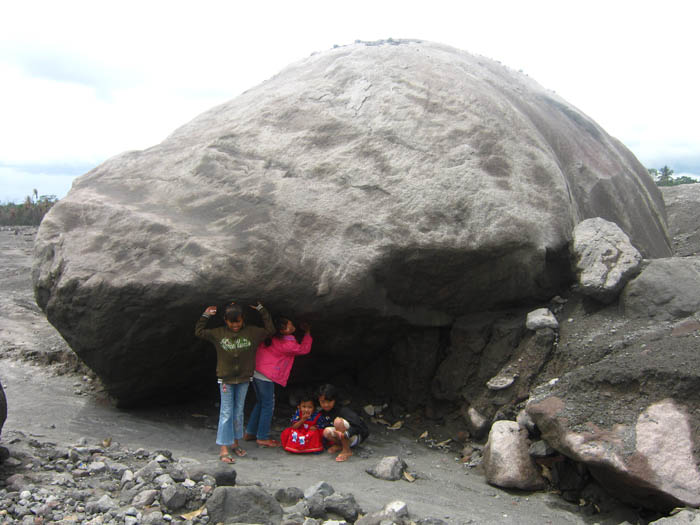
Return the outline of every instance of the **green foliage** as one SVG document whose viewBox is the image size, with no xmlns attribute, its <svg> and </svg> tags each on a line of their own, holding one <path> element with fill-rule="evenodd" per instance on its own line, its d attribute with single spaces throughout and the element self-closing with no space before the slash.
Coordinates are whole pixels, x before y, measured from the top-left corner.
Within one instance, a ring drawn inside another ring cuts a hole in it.
<svg viewBox="0 0 700 525">
<path fill-rule="evenodd" d="M 39 225 L 45 215 L 58 200 L 55 195 L 39 195 L 37 190 L 33 189 L 32 195 L 26 197 L 24 202 L 20 204 L 10 203 L 0 204 L 0 225 Z"/>
<path fill-rule="evenodd" d="M 648 169 L 649 174 L 651 175 L 658 187 L 659 186 L 675 186 L 683 184 L 690 184 L 700 182 L 692 177 L 685 176 L 677 177 L 673 177 L 674 170 L 665 165 L 660 169 L 658 170 L 654 168 Z"/>
</svg>

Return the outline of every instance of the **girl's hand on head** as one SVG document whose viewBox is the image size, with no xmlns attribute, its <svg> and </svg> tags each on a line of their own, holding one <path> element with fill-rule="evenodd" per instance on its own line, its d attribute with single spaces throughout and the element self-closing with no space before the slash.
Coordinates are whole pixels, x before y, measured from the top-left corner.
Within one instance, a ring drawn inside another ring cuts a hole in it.
<svg viewBox="0 0 700 525">
<path fill-rule="evenodd" d="M 204 313 L 208 315 L 212 316 L 216 315 L 217 311 L 217 307 L 215 306 L 210 306 L 205 309 Z"/>
</svg>

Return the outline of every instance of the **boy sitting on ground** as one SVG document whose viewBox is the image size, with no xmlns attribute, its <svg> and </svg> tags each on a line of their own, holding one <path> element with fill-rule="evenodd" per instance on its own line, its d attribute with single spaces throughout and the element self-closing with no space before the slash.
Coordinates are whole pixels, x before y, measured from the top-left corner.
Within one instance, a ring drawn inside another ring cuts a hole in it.
<svg viewBox="0 0 700 525">
<path fill-rule="evenodd" d="M 328 449 L 329 453 L 339 452 L 335 461 L 343 462 L 353 455 L 351 448 L 366 440 L 369 435 L 369 430 L 363 419 L 348 407 L 342 407 L 337 404 L 338 396 L 337 390 L 333 385 L 325 384 L 319 390 L 319 404 L 322 410 L 318 426 L 323 429 L 323 438 L 332 444 Z"/>
</svg>

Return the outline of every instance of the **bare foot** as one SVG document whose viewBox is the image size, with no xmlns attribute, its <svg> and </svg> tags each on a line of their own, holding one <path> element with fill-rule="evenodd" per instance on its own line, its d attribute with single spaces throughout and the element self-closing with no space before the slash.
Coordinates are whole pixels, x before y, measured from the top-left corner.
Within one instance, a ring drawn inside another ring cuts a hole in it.
<svg viewBox="0 0 700 525">
<path fill-rule="evenodd" d="M 257 440 L 256 442 L 258 446 L 265 448 L 272 448 L 279 447 L 281 444 L 277 441 L 272 439 L 269 439 L 265 440 Z"/>
<path fill-rule="evenodd" d="M 348 451 L 343 451 L 335 458 L 336 462 L 343 462 L 348 460 L 353 454 L 350 450 L 346 450 Z"/>
<path fill-rule="evenodd" d="M 332 445 L 327 449 L 328 453 L 334 453 L 338 452 L 343 449 L 342 448 L 340 445 Z"/>
</svg>

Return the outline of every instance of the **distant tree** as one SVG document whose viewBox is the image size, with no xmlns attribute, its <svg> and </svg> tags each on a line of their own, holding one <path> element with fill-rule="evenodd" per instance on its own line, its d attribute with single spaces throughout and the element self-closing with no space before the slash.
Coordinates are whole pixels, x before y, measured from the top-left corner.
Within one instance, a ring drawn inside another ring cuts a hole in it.
<svg viewBox="0 0 700 525">
<path fill-rule="evenodd" d="M 682 176 L 673 179 L 673 185 L 691 184 L 700 182 L 698 180 L 688 176 Z"/>
<path fill-rule="evenodd" d="M 657 186 L 670 186 L 674 185 L 673 182 L 673 176 L 674 170 L 670 169 L 666 164 L 657 172 L 656 181 Z"/>
<path fill-rule="evenodd" d="M 39 225 L 45 215 L 58 200 L 55 195 L 39 195 L 38 191 L 34 189 L 31 195 L 27 196 L 22 204 L 9 203 L 0 204 L 0 225 L 8 225 L 12 226 L 21 225 Z"/>
<path fill-rule="evenodd" d="M 665 165 L 664 167 L 658 170 L 654 168 L 648 168 L 648 171 L 658 186 L 674 186 L 686 184 L 691 184 L 700 182 L 700 181 L 692 177 L 687 176 L 673 177 L 674 170 Z"/>
</svg>

